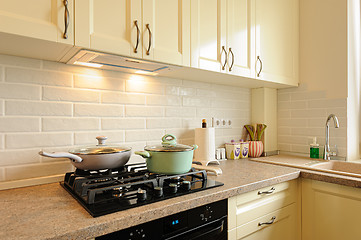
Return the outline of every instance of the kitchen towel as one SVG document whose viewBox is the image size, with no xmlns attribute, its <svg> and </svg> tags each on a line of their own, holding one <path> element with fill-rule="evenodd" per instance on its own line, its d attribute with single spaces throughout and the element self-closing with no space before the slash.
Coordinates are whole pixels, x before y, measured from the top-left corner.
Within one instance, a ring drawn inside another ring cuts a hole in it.
<svg viewBox="0 0 361 240">
<path fill-rule="evenodd" d="M 196 128 L 195 131 L 195 144 L 198 145 L 198 149 L 194 151 L 194 160 L 197 161 L 210 161 L 215 160 L 215 128 Z"/>
</svg>

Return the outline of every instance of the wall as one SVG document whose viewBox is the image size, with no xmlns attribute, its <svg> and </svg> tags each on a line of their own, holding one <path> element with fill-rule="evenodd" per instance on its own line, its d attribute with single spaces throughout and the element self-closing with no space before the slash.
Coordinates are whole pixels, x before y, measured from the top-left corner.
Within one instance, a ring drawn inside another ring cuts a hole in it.
<svg viewBox="0 0 361 240">
<path fill-rule="evenodd" d="M 42 149 L 46 151 L 65 151 L 75 146 L 95 144 L 95 136 L 106 135 L 109 143 L 118 143 L 133 147 L 134 150 L 142 150 L 146 144 L 158 144 L 165 133 L 174 133 L 178 138 L 180 143 L 192 144 L 194 140 L 194 128 L 201 126 L 201 119 L 206 118 L 209 124 L 212 117 L 232 119 L 233 128 L 216 130 L 216 146 L 232 139 L 239 139 L 244 124 L 250 124 L 250 90 L 234 87 L 173 79 L 141 76 L 109 71 L 102 71 L 52 62 L 0 55 L 0 188 L 5 188 L 61 180 L 65 172 L 73 169 L 68 159 L 55 159 L 40 157 L 37 153 Z M 139 160 L 132 156 L 132 161 Z"/>
<path fill-rule="evenodd" d="M 334 113 L 339 119 L 340 128 L 335 129 L 333 121 L 330 122 L 330 146 L 332 151 L 337 144 L 338 155 L 342 157 L 347 157 L 346 143 L 347 131 L 347 98 L 331 98 L 327 97 L 327 91 L 311 91 L 306 84 L 302 84 L 297 88 L 291 88 L 278 90 L 278 146 L 280 151 L 289 152 L 300 153 L 309 155 L 309 144 L 312 143 L 312 137 L 317 137 L 317 140 L 320 145 L 320 154 L 322 158 L 322 150 L 325 143 L 325 126 L 326 120 L 329 114 Z"/>
</svg>

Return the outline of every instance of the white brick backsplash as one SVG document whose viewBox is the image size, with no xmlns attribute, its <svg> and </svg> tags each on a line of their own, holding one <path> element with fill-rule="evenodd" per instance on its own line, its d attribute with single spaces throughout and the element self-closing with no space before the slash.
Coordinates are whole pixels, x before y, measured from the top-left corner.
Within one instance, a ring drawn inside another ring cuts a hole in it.
<svg viewBox="0 0 361 240">
<path fill-rule="evenodd" d="M 126 91 L 129 92 L 143 93 L 158 94 L 164 94 L 165 90 L 164 86 L 165 85 L 152 83 L 148 81 L 144 81 L 135 79 L 136 80 L 132 79 L 126 81 Z"/>
<path fill-rule="evenodd" d="M 128 117 L 163 117 L 164 115 L 164 108 L 162 107 L 157 107 L 133 106 L 126 106 L 125 109 L 125 115 Z"/>
<path fill-rule="evenodd" d="M 102 102 L 105 103 L 125 104 L 145 105 L 145 100 L 146 99 L 145 95 L 141 94 L 132 93 L 114 92 L 103 92 L 101 96 L 102 96 Z"/>
<path fill-rule="evenodd" d="M 0 132 L 39 132 L 40 130 L 40 118 L 36 117 L 0 117 Z"/>
<path fill-rule="evenodd" d="M 8 181 L 16 180 L 21 179 L 31 178 L 47 176 L 55 175 L 60 174 L 64 174 L 65 172 L 72 171 L 72 167 L 71 163 L 67 161 L 67 162 L 44 163 L 40 164 L 27 165 L 8 167 L 5 168 L 5 180 Z"/>
<path fill-rule="evenodd" d="M 187 97 L 186 97 L 183 97 L 183 106 L 190 107 L 210 107 L 210 103 L 211 103 L 210 99 L 206 98 Z"/>
<path fill-rule="evenodd" d="M 62 101 L 83 102 L 100 102 L 100 94 L 98 91 L 90 90 L 85 90 L 66 88 L 44 87 L 43 90 L 43 100 Z"/>
<path fill-rule="evenodd" d="M 57 146 L 63 146 L 72 145 L 72 133 L 24 133 L 20 134 L 5 134 L 5 147 L 8 149 L 37 148 L 38 147 L 40 148 L 44 147 Z"/>
<path fill-rule="evenodd" d="M 165 116 L 168 117 L 179 117 L 186 118 L 195 117 L 196 115 L 196 109 L 194 108 L 186 108 L 174 107 L 170 107 L 165 109 Z"/>
<path fill-rule="evenodd" d="M 42 121 L 42 130 L 45 131 L 72 131 L 91 130 L 99 130 L 100 126 L 100 119 L 92 118 L 43 118 Z"/>
<path fill-rule="evenodd" d="M 333 122 L 330 123 L 330 139 L 331 145 L 337 144 L 341 151 L 339 151 L 339 156 L 344 157 L 346 156 L 346 120 L 346 99 L 329 99 L 326 95 L 326 91 L 309 91 L 305 85 L 302 85 L 298 88 L 286 89 L 278 90 L 278 146 L 280 150 L 285 151 L 309 154 L 309 145 L 312 141 L 312 137 L 318 137 L 316 138 L 321 147 L 325 141 L 325 125 L 327 117 L 330 113 L 334 113 L 338 116 L 340 124 L 345 124 L 338 129 L 333 128 Z"/>
<path fill-rule="evenodd" d="M 183 80 L 183 86 L 187 87 L 198 88 L 211 89 L 212 85 L 213 84 L 203 82 L 199 82 L 186 80 Z"/>
<path fill-rule="evenodd" d="M 125 87 L 125 80 L 123 79 L 105 77 L 101 76 L 83 75 L 74 75 L 74 87 L 82 88 L 99 89 L 124 91 Z"/>
<path fill-rule="evenodd" d="M 4 100 L 0 100 L 0 116 L 3 116 L 4 114 L 4 107 L 5 103 Z"/>
<path fill-rule="evenodd" d="M 60 103 L 33 101 L 12 101 L 10 100 L 5 102 L 5 115 L 16 115 L 39 116 L 72 116 L 72 104 L 68 103 Z"/>
<path fill-rule="evenodd" d="M 147 105 L 151 105 L 170 106 L 180 106 L 182 103 L 182 98 L 178 96 L 172 96 L 154 95 L 147 95 L 146 97 L 146 101 Z"/>
<path fill-rule="evenodd" d="M 165 94 L 168 95 L 179 95 L 180 93 L 180 87 L 178 86 L 166 86 L 165 89 Z"/>
<path fill-rule="evenodd" d="M 83 116 L 112 117 L 120 117 L 124 116 L 124 107 L 122 106 L 117 105 L 97 104 L 75 104 L 74 107 L 74 116 Z"/>
<path fill-rule="evenodd" d="M 19 99 L 36 100 L 40 100 L 41 96 L 41 87 L 39 86 L 35 86 L 19 84 L 5 83 L 0 83 L 0 98 L 13 99 Z"/>
<path fill-rule="evenodd" d="M 66 86 L 72 86 L 72 84 L 73 78 L 71 74 L 65 73 L 52 72 L 36 70 L 25 69 L 15 68 L 6 68 L 5 77 L 5 81 L 10 82 L 25 83 L 29 83 L 45 85 Z"/>
<path fill-rule="evenodd" d="M 196 91 L 196 95 L 199 96 L 211 98 L 216 97 L 216 90 L 202 89 L 197 89 Z"/>
<path fill-rule="evenodd" d="M 156 128 L 160 129 L 175 128 L 179 128 L 182 126 L 182 122 L 181 119 L 177 118 L 163 118 L 161 119 L 157 118 L 155 119 L 147 119 L 146 122 L 146 127 L 149 129 Z"/>
<path fill-rule="evenodd" d="M 40 69 L 42 60 L 39 60 L 19 57 L 7 55 L 0 55 L 0 63 L 1 65 L 14 66 L 31 68 L 35 68 Z"/>
<path fill-rule="evenodd" d="M 145 130 L 147 131 L 141 130 L 129 130 L 125 131 L 125 140 L 126 142 L 145 141 L 159 140 L 160 141 L 164 134 L 164 130 Z"/>
<path fill-rule="evenodd" d="M 0 181 L 6 181 L 58 174 L 73 170 L 69 160 L 63 158 L 59 159 L 45 158 L 38 155 L 38 150 L 53 151 L 65 151 L 78 146 L 97 144 L 95 137 L 101 135 L 108 136 L 107 143 L 133 147 L 133 151 L 142 150 L 146 144 L 160 144 L 162 136 L 166 133 L 173 133 L 179 138 L 179 142 L 190 145 L 194 143 L 194 128 L 201 127 L 201 118 L 206 118 L 210 127 L 211 117 L 233 119 L 235 126 L 231 129 L 220 129 L 216 131 L 216 140 L 217 146 L 238 138 L 244 124 L 250 123 L 250 112 L 251 94 L 250 89 L 161 77 L 145 76 L 76 66 L 53 62 L 5 56 L 0 55 Z M 133 155 L 132 160 L 145 162 L 143 158 Z M 340 141 L 345 137 L 341 134 L 336 134 Z M 220 101 L 211 105 L 211 99 Z M 309 99 L 303 99 L 307 104 Z M 292 94 L 296 91 L 284 93 Z"/>
<path fill-rule="evenodd" d="M 104 136 L 108 137 L 107 141 L 105 142 L 110 143 L 120 143 L 124 142 L 124 131 L 114 130 L 112 131 L 102 131 L 90 132 L 90 131 L 79 133 L 75 133 L 74 136 L 74 144 L 77 145 L 85 145 L 85 144 L 89 145 L 93 145 L 97 144 L 96 136 Z"/>
<path fill-rule="evenodd" d="M 192 88 L 188 88 L 183 87 L 179 88 L 179 95 L 184 96 L 196 96 L 196 89 Z"/>
<path fill-rule="evenodd" d="M 38 163 L 40 162 L 40 155 L 38 154 L 39 150 L 37 149 L 34 149 L 30 150 L 14 150 L 0 151 L 0 166 L 7 166 L 23 164 Z"/>
<path fill-rule="evenodd" d="M 139 118 L 103 118 L 102 121 L 102 129 L 106 130 L 117 129 L 145 129 L 146 125 L 146 123 L 145 119 Z"/>
<path fill-rule="evenodd" d="M 2 134 L 0 134 L 0 149 L 4 149 L 4 145 L 5 141 L 4 138 L 5 140 L 5 136 Z"/>
</svg>

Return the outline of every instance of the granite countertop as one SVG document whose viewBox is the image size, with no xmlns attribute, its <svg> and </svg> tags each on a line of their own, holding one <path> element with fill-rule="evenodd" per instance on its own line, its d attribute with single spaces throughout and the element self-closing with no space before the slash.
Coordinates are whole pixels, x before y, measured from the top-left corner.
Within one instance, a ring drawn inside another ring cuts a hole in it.
<svg viewBox="0 0 361 240">
<path fill-rule="evenodd" d="M 224 183 L 224 186 L 190 194 L 107 215 L 95 218 L 91 217 L 89 213 L 67 192 L 57 183 L 0 191 L 2 223 L 0 227 L 0 239 L 79 239 L 92 238 L 169 215 L 182 211 L 236 195 L 272 185 L 277 183 L 299 178 L 300 170 L 255 162 L 247 160 L 229 160 L 221 163 L 223 175 L 209 177 Z"/>
<path fill-rule="evenodd" d="M 179 212 L 247 192 L 301 177 L 356 187 L 361 187 L 361 179 L 297 168 L 297 164 L 302 164 L 312 159 L 296 156 L 280 155 L 276 156 L 249 160 L 228 160 L 221 163 L 223 174 L 218 176 L 208 176 L 211 178 L 224 183 L 224 186 L 190 194 L 103 216 L 94 218 L 67 192 L 57 183 L 0 191 L 2 223 L 0 227 L 0 239 L 87 239 L 92 238 Z M 293 163 L 294 168 L 264 163 L 276 163 L 278 162 Z"/>
</svg>

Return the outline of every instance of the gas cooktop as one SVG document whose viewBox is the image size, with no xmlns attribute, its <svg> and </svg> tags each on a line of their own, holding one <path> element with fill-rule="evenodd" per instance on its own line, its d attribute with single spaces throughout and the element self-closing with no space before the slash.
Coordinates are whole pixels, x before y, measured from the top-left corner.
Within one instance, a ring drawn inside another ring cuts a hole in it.
<svg viewBox="0 0 361 240">
<path fill-rule="evenodd" d="M 207 174 L 205 170 L 197 171 L 192 168 L 188 173 L 172 175 L 156 174 L 147 171 L 145 163 L 140 164 L 131 164 L 115 169 L 111 169 L 103 171 L 85 171 L 77 169 L 75 172 L 69 172 L 65 174 L 64 182 L 59 183 L 94 217 L 96 217 L 127 209 L 175 197 L 224 185 L 223 183 L 207 178 Z"/>
</svg>

